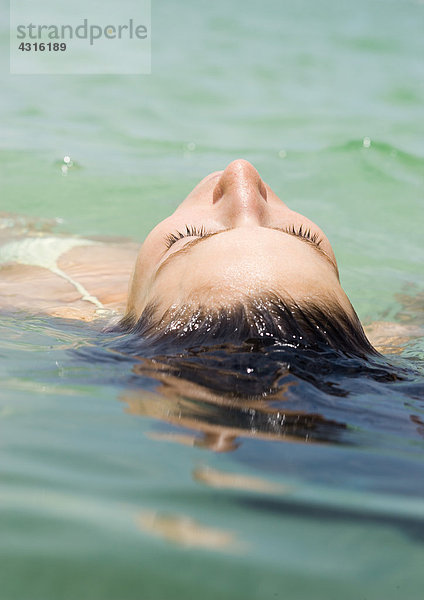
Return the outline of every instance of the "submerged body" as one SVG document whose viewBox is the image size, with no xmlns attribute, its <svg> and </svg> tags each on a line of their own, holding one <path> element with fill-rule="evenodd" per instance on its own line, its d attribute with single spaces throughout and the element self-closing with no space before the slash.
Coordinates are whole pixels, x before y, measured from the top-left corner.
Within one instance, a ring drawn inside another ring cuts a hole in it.
<svg viewBox="0 0 424 600">
<path fill-rule="evenodd" d="M 78 238 L 59 237 L 46 234 L 34 236 L 15 239 L 0 246 L 0 305 L 3 310 L 23 311 L 33 313 L 46 313 L 52 316 L 90 321 L 99 317 L 122 313 L 125 309 L 128 283 L 139 245 L 131 242 L 109 243 Z"/>
</svg>

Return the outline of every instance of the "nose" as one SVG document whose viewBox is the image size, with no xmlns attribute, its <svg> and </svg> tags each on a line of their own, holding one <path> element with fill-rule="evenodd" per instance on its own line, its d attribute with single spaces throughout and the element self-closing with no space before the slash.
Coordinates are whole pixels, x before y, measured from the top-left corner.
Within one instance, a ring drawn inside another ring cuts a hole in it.
<svg viewBox="0 0 424 600">
<path fill-rule="evenodd" d="M 232 226 L 237 226 L 250 223 L 259 225 L 263 224 L 266 219 L 267 211 L 267 193 L 265 185 L 258 172 L 251 163 L 241 158 L 230 163 L 223 172 L 215 187 L 213 197 L 213 202 L 224 214 Z"/>
</svg>

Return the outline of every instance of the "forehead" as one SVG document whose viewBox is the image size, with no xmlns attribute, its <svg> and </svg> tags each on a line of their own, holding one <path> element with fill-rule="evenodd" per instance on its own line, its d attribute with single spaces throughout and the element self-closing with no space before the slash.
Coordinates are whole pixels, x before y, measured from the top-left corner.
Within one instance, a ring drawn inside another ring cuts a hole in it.
<svg viewBox="0 0 424 600">
<path fill-rule="evenodd" d="M 277 231 L 260 229 L 259 231 L 238 228 L 204 239 L 195 241 L 176 251 L 160 264 L 155 273 L 154 284 L 155 293 L 159 296 L 174 297 L 176 301 L 185 302 L 192 294 L 201 294 L 205 301 L 214 301 L 220 298 L 244 296 L 272 289 L 277 292 L 285 292 L 293 297 L 301 297 L 325 294 L 329 290 L 340 285 L 329 261 L 313 246 L 289 235 Z"/>
<path fill-rule="evenodd" d="M 298 260 L 303 257 L 307 260 L 311 258 L 310 252 L 305 252 L 305 245 L 321 258 L 324 257 L 332 266 L 336 267 L 335 258 L 327 253 L 320 245 L 313 243 L 309 237 L 300 235 L 278 227 L 241 227 L 237 228 L 222 229 L 213 233 L 206 232 L 202 235 L 196 236 L 174 246 L 173 251 L 162 256 L 157 265 L 156 275 L 172 262 L 181 257 L 191 258 L 194 262 L 204 256 L 207 260 L 217 259 L 224 251 L 226 258 L 225 263 L 231 264 L 238 255 L 240 262 L 240 266 L 250 260 L 251 265 L 254 258 L 258 258 L 262 255 L 266 258 L 272 260 L 276 258 L 280 261 L 288 262 L 289 256 L 292 260 L 294 254 Z M 213 238 L 213 243 L 207 242 Z M 197 247 L 197 253 L 192 250 Z M 202 249 L 198 250 L 201 243 Z M 242 249 L 243 254 L 239 256 Z"/>
</svg>

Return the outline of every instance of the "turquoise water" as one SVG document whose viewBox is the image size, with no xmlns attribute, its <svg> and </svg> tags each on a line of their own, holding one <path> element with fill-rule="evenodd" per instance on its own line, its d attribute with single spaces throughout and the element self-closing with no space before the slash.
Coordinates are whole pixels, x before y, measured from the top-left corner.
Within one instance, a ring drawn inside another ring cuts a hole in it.
<svg viewBox="0 0 424 600">
<path fill-rule="evenodd" d="M 235 598 L 420 599 L 424 550 L 422 399 L 405 395 L 361 398 L 359 416 L 351 404 L 320 407 L 353 427 L 353 443 L 306 444 L 241 435 L 234 451 L 219 453 L 188 444 L 194 428 L 169 424 L 169 398 L 146 381 L 137 393 L 138 413 L 131 408 L 133 362 L 111 364 L 86 360 L 75 351 L 91 343 L 93 333 L 83 324 L 29 316 L 0 316 L 1 391 L 0 412 L 1 598 L 5 600 Z M 152 3 L 152 76 L 10 76 L 3 68 L 0 102 L 2 135 L 0 139 L 1 211 L 42 221 L 57 218 L 56 232 L 89 236 L 120 236 L 142 241 L 149 229 L 173 209 L 199 179 L 239 156 L 251 160 L 263 177 L 291 207 L 318 222 L 330 238 L 339 261 L 342 282 L 362 320 L 403 319 L 422 325 L 422 306 L 407 301 L 423 292 L 424 74 L 424 5 L 418 1 L 271 1 L 262 6 L 237 0 L 232 2 Z M 245 478 L 238 488 L 208 486 L 198 473 L 235 473 Z M 403 357 L 422 371 L 423 339 L 409 343 Z M 4 12 L 0 43 L 7 49 L 7 16 Z M 63 175 L 63 157 L 70 155 L 75 165 Z"/>
</svg>

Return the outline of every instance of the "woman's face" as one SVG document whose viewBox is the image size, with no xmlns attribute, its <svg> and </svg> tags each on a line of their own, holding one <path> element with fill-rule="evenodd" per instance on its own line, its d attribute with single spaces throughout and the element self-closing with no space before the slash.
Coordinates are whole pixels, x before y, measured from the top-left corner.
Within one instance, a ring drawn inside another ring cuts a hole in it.
<svg viewBox="0 0 424 600">
<path fill-rule="evenodd" d="M 297 302 L 337 300 L 349 314 L 353 309 L 340 285 L 335 256 L 329 241 L 321 229 L 306 217 L 290 209 L 262 180 L 255 168 L 246 160 L 235 160 L 223 171 L 211 173 L 198 184 L 171 216 L 159 223 L 150 233 L 141 247 L 130 284 L 127 310 L 138 318 L 148 303 L 155 301 L 159 317 L 172 306 L 195 305 L 200 304 L 211 308 L 230 304 L 245 297 L 271 291 L 283 298 L 291 298 Z"/>
</svg>

